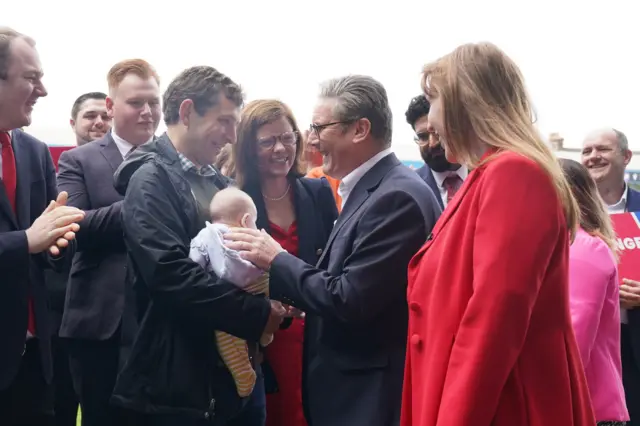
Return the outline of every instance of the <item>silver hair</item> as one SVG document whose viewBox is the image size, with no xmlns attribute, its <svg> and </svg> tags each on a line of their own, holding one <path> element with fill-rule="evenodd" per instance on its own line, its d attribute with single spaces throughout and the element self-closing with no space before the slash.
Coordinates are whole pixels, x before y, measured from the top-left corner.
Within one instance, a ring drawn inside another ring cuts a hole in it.
<svg viewBox="0 0 640 426">
<path fill-rule="evenodd" d="M 382 84 L 370 76 L 358 75 L 350 75 L 329 80 L 321 85 L 320 98 L 336 99 L 336 105 L 333 112 L 336 120 L 348 122 L 366 118 L 371 122 L 371 133 L 374 138 L 379 140 L 386 146 L 390 146 L 392 137 L 392 113 L 390 108 L 386 90 Z"/>
<path fill-rule="evenodd" d="M 625 134 L 622 132 L 614 128 L 615 129 L 612 129 L 616 136 L 618 146 L 619 150 L 623 152 L 624 153 L 629 150 L 629 145 L 628 140 Z"/>
</svg>

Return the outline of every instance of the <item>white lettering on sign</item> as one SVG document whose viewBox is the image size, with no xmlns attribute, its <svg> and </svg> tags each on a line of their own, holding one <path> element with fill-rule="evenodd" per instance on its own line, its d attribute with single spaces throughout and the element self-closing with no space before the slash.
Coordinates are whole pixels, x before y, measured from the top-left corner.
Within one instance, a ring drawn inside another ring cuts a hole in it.
<svg viewBox="0 0 640 426">
<path fill-rule="evenodd" d="M 627 250 L 640 249 L 640 237 L 627 237 L 625 238 L 617 238 L 617 245 L 619 250 Z"/>
</svg>

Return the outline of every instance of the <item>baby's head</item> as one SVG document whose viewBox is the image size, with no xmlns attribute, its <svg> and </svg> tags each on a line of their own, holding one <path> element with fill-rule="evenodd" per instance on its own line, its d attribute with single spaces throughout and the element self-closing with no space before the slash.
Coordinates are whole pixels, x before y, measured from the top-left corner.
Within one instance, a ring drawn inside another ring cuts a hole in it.
<svg viewBox="0 0 640 426">
<path fill-rule="evenodd" d="M 249 195 L 239 189 L 233 187 L 229 187 L 219 191 L 214 196 L 210 205 L 210 212 L 212 223 L 221 223 L 230 226 L 243 227 L 256 229 L 257 208 Z"/>
</svg>

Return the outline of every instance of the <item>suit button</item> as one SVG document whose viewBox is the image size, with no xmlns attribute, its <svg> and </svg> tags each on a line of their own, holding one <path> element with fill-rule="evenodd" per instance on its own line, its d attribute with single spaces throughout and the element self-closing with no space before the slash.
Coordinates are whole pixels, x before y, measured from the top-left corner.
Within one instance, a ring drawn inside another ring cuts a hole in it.
<svg viewBox="0 0 640 426">
<path fill-rule="evenodd" d="M 411 344 L 419 348 L 421 345 L 422 341 L 419 335 L 417 334 L 413 334 L 410 339 Z"/>
<path fill-rule="evenodd" d="M 319 248 L 319 249 L 316 250 L 316 255 L 320 256 L 321 254 L 322 256 L 323 250 Z"/>
<path fill-rule="evenodd" d="M 409 306 L 412 311 L 416 313 L 420 313 L 421 312 L 421 308 L 419 304 L 416 302 L 411 302 Z"/>
</svg>

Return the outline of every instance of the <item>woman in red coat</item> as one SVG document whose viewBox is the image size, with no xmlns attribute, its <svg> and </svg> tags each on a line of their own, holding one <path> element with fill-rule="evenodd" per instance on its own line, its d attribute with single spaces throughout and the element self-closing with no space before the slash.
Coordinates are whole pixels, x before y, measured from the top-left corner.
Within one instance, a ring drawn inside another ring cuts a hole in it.
<svg viewBox="0 0 640 426">
<path fill-rule="evenodd" d="M 580 356 L 573 332 L 568 299 L 568 259 L 570 239 L 578 221 L 577 207 L 557 161 L 532 124 L 532 111 L 519 68 L 493 44 L 465 44 L 424 69 L 423 89 L 431 104 L 429 121 L 450 162 L 464 163 L 474 169 L 438 221 L 431 237 L 410 263 L 408 297 L 410 315 L 401 425 L 406 426 L 545 426 L 551 425 L 594 426 L 595 422 Z"/>
</svg>

